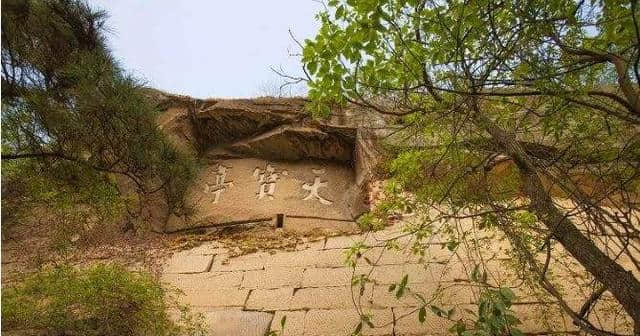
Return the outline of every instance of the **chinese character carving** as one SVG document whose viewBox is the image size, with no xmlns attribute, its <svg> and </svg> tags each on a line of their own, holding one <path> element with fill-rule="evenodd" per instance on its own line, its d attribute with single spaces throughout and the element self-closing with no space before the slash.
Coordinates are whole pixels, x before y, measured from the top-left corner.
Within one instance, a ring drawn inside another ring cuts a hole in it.
<svg viewBox="0 0 640 336">
<path fill-rule="evenodd" d="M 267 164 L 265 169 L 256 168 L 253 173 L 253 177 L 258 181 L 259 188 L 256 194 L 257 199 L 262 199 L 266 196 L 270 200 L 274 199 L 274 195 L 276 186 L 276 181 L 280 178 L 280 174 L 285 176 L 289 173 L 285 170 L 279 173 L 275 169 L 271 164 Z"/>
<path fill-rule="evenodd" d="M 215 176 L 215 183 L 211 184 L 209 183 L 205 183 L 205 188 L 204 192 L 209 194 L 209 193 L 214 195 L 213 203 L 215 204 L 219 202 L 222 192 L 228 187 L 234 186 L 232 181 L 227 182 L 226 179 L 228 168 L 224 166 L 219 164 Z"/>
<path fill-rule="evenodd" d="M 302 200 L 309 200 L 316 199 L 322 204 L 327 205 L 331 205 L 333 202 L 324 198 L 319 195 L 319 189 L 328 185 L 328 181 L 322 182 L 320 177 L 316 175 L 318 175 L 324 174 L 324 169 L 311 169 L 315 175 L 314 182 L 313 184 L 305 183 L 302 185 L 302 189 L 309 191 L 309 194 Z"/>
</svg>

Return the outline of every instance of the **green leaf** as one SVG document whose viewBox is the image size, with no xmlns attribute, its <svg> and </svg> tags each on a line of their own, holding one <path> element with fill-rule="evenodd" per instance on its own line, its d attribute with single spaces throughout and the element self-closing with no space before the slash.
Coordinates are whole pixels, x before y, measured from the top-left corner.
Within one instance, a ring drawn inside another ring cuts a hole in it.
<svg viewBox="0 0 640 336">
<path fill-rule="evenodd" d="M 280 323 L 281 327 L 281 330 L 284 330 L 284 328 L 286 321 L 287 316 L 285 314 L 281 319 Z"/>
<path fill-rule="evenodd" d="M 345 15 L 345 10 L 343 5 L 340 5 L 336 10 L 335 18 L 340 19 Z"/>
<path fill-rule="evenodd" d="M 450 241 L 448 242 L 447 242 L 446 246 L 448 250 L 453 252 L 458 246 L 461 243 L 457 241 Z"/>
<path fill-rule="evenodd" d="M 368 327 L 374 329 L 372 328 L 376 328 L 375 327 L 371 321 L 369 316 L 364 315 L 362 316 L 361 317 L 362 321 L 364 321 L 367 325 Z"/>
<path fill-rule="evenodd" d="M 361 321 L 356 327 L 353 333 L 355 335 L 359 335 L 361 332 L 363 326 L 363 322 Z"/>
<path fill-rule="evenodd" d="M 499 292 L 502 297 L 509 302 L 512 302 L 516 297 L 516 296 L 510 288 L 503 287 L 499 289 Z"/>
<path fill-rule="evenodd" d="M 471 280 L 475 282 L 479 282 L 478 274 L 479 272 L 479 265 L 475 265 L 474 268 L 471 273 Z"/>
<path fill-rule="evenodd" d="M 408 282 L 408 274 L 405 274 L 403 278 L 400 283 L 396 292 L 396 298 L 401 298 L 404 294 L 406 286 Z"/>
<path fill-rule="evenodd" d="M 418 316 L 418 319 L 420 323 L 424 323 L 425 321 L 426 313 L 426 309 L 424 306 L 420 308 Z"/>
<path fill-rule="evenodd" d="M 511 328 L 510 331 L 511 336 L 524 336 L 524 333 L 520 330 L 516 328 Z"/>
<path fill-rule="evenodd" d="M 446 312 L 442 309 L 434 305 L 431 305 L 430 308 L 432 312 L 436 315 L 440 317 L 442 317 L 446 316 Z"/>
<path fill-rule="evenodd" d="M 313 61 L 311 61 L 306 64 L 307 68 L 307 72 L 308 71 L 310 75 L 312 75 L 316 74 L 317 66 L 318 65 L 317 62 Z"/>
</svg>

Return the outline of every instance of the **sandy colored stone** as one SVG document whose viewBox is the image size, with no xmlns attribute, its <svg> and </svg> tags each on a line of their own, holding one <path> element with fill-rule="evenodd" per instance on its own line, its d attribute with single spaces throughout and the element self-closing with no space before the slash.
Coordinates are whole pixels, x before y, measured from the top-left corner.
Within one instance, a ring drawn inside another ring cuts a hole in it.
<svg viewBox="0 0 640 336">
<path fill-rule="evenodd" d="M 316 267 L 343 267 L 347 264 L 345 264 L 347 254 L 347 250 L 334 249 L 336 250 L 329 250 L 319 251 L 316 255 L 316 259 L 313 265 Z"/>
<path fill-rule="evenodd" d="M 320 250 L 324 249 L 325 243 L 325 238 L 317 240 L 311 241 L 307 241 L 300 243 L 296 245 L 296 250 L 300 251 L 309 249 L 312 250 Z"/>
<path fill-rule="evenodd" d="M 270 327 L 273 317 L 272 313 L 248 311 L 229 310 L 217 311 L 203 313 L 207 330 L 211 335 L 220 336 L 235 336 L 239 335 L 248 336 L 262 336 L 266 334 Z"/>
<path fill-rule="evenodd" d="M 301 310 L 301 311 L 276 311 L 272 321 L 270 330 L 278 332 L 278 335 L 285 336 L 298 336 L 304 334 L 304 323 L 305 319 L 306 311 Z M 284 328 L 284 333 L 281 325 L 282 317 L 286 317 Z"/>
<path fill-rule="evenodd" d="M 291 310 L 308 309 L 312 309 L 316 308 L 320 309 L 341 308 L 354 307 L 354 302 L 352 298 L 352 289 L 350 286 L 343 286 L 340 287 L 303 288 L 296 290 L 289 305 Z M 372 286 L 366 285 L 361 301 L 362 305 L 369 305 L 369 299 L 371 296 Z M 356 300 L 358 300 L 359 292 L 359 288 L 354 287 L 353 290 Z"/>
<path fill-rule="evenodd" d="M 394 249 L 390 249 L 382 247 L 373 247 L 363 253 L 363 258 L 366 257 L 373 263 L 379 265 L 401 264 L 410 263 L 414 263 L 419 261 L 419 256 L 414 255 L 409 249 L 398 250 Z"/>
<path fill-rule="evenodd" d="M 213 265 L 212 263 L 211 272 L 225 272 L 236 271 L 253 270 L 264 269 L 265 261 L 272 255 L 262 252 L 238 256 L 239 257 L 220 258 L 215 258 Z"/>
<path fill-rule="evenodd" d="M 405 274 L 409 274 L 409 283 L 415 283 L 424 282 L 423 274 L 410 269 L 405 269 L 404 265 L 363 266 L 356 266 L 355 273 L 351 267 L 333 268 L 314 268 L 306 269 L 303 275 L 302 287 L 312 287 L 335 286 L 350 285 L 352 277 L 357 277 L 362 274 L 366 276 L 371 280 L 378 284 L 390 284 L 400 282 Z"/>
<path fill-rule="evenodd" d="M 354 236 L 344 236 L 328 237 L 324 247 L 326 249 L 342 249 L 349 248 L 353 246 L 358 242 L 362 242 L 365 240 L 361 236 L 358 235 Z"/>
<path fill-rule="evenodd" d="M 302 287 L 320 287 L 348 285 L 351 283 L 352 269 L 345 267 L 338 268 L 309 268 L 304 271 L 303 276 Z"/>
<path fill-rule="evenodd" d="M 305 250 L 301 251 L 279 252 L 264 259 L 265 267 L 307 267 L 311 266 L 316 267 L 340 267 L 345 265 L 346 254 L 344 250 L 322 250 L 318 251 L 314 250 Z"/>
<path fill-rule="evenodd" d="M 228 253 L 228 250 L 222 247 L 220 243 L 214 242 L 206 242 L 198 246 L 188 250 L 187 253 L 193 255 L 223 255 Z"/>
<path fill-rule="evenodd" d="M 268 310 L 272 311 L 279 310 L 291 310 L 291 302 L 294 289 L 290 287 L 286 288 L 270 289 L 257 289 L 251 290 L 249 297 L 245 305 L 246 309 L 255 310 Z"/>
<path fill-rule="evenodd" d="M 366 266 L 363 264 L 356 268 L 356 275 L 363 274 L 369 277 L 373 281 L 377 284 L 389 284 L 396 283 L 400 282 L 405 274 L 407 274 L 404 269 L 403 265 L 390 265 L 370 266 Z M 409 279 L 413 279 L 413 275 L 410 274 Z"/>
<path fill-rule="evenodd" d="M 225 259 L 221 258 L 216 258 L 211 267 L 211 272 L 223 272 L 243 270 L 256 270 L 280 267 L 344 267 L 346 258 L 346 250 L 317 250 L 307 249 L 309 250 L 278 252 L 273 254 L 262 252 L 254 253 Z"/>
<path fill-rule="evenodd" d="M 346 165 L 328 161 L 318 161 L 304 160 L 295 162 L 242 158 L 221 160 L 203 170 L 187 193 L 187 203 L 193 206 L 195 211 L 191 218 L 194 226 L 222 224 L 248 220 L 271 220 L 275 214 L 281 213 L 287 216 L 318 216 L 328 220 L 333 219 L 353 221 L 348 207 L 342 200 L 344 193 L 353 182 L 354 176 L 352 169 Z M 315 199 L 304 199 L 310 193 L 301 186 L 305 184 L 313 184 L 316 177 L 327 184 L 318 190 L 318 195 L 332 204 L 324 204 Z M 289 226 L 287 217 L 285 217 L 284 228 Z M 224 182 L 220 177 L 224 171 Z M 219 165 L 223 166 L 226 170 L 221 170 Z M 276 188 L 271 188 L 273 182 Z M 259 176 L 263 176 L 262 183 Z"/>
<path fill-rule="evenodd" d="M 401 247 L 405 247 L 414 242 L 415 238 L 413 235 L 407 235 L 403 230 L 402 225 L 394 225 L 394 226 L 383 229 L 385 230 L 368 232 L 362 237 L 362 242 L 366 245 L 372 247 L 378 247 L 385 246 L 388 244 L 393 244 L 397 245 Z"/>
<path fill-rule="evenodd" d="M 184 290 L 184 295 L 180 296 L 180 301 L 184 304 L 200 307 L 239 307 L 243 306 L 249 293 L 249 290 L 228 288 L 212 290 Z"/>
<path fill-rule="evenodd" d="M 179 288 L 193 290 L 215 290 L 220 288 L 235 287 L 239 287 L 243 278 L 243 272 L 240 271 L 236 272 L 209 272 L 193 274 L 164 274 L 162 277 L 162 281 Z"/>
<path fill-rule="evenodd" d="M 314 216 L 309 218 L 303 218 L 287 217 L 284 228 L 287 232 L 294 232 L 298 234 L 316 234 L 331 235 L 337 232 L 343 232 L 347 233 L 356 231 L 358 228 L 357 224 L 352 219 L 335 219 L 337 220 L 314 218 Z"/>
<path fill-rule="evenodd" d="M 307 158 L 316 158 L 341 161 L 348 161 L 352 159 L 353 145 L 353 139 L 350 139 L 340 132 L 327 132 L 324 130 L 304 125 L 282 125 L 258 136 L 241 141 L 230 146 L 230 149 L 251 156 L 257 156 L 295 161 Z"/>
<path fill-rule="evenodd" d="M 354 332 L 356 327 L 360 321 L 360 317 L 354 307 L 350 309 L 331 309 L 327 310 L 319 309 L 315 309 L 309 310 L 305 316 L 305 336 L 330 336 L 334 335 L 339 336 L 349 335 Z M 369 313 L 373 316 L 371 321 L 374 325 L 379 327 L 372 329 L 365 325 L 362 329 L 362 335 L 388 335 L 392 333 L 392 314 L 390 309 L 378 310 L 365 311 L 365 313 Z"/>
<path fill-rule="evenodd" d="M 181 252 L 175 254 L 169 259 L 164 268 L 164 273 L 200 273 L 209 271 L 213 262 L 214 256 L 210 255 L 191 255 L 185 252 Z"/>
<path fill-rule="evenodd" d="M 283 287 L 299 287 L 302 282 L 304 268 L 298 267 L 274 267 L 272 268 L 268 268 L 264 270 L 252 270 L 244 272 L 244 277 L 242 281 L 242 287 L 246 288 L 255 289 L 253 288 L 267 289 Z"/>
</svg>

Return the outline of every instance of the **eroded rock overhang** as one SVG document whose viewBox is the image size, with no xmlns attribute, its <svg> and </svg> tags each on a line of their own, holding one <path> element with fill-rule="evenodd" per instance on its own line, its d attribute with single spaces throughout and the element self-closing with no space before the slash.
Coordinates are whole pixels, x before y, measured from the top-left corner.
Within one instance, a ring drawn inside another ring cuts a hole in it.
<svg viewBox="0 0 640 336">
<path fill-rule="evenodd" d="M 161 128 L 179 148 L 202 159 L 206 165 L 188 195 L 187 202 L 194 210 L 190 215 L 170 215 L 164 230 L 169 232 L 188 228 L 213 226 L 264 219 L 283 215 L 305 228 L 305 217 L 322 227 L 322 221 L 337 223 L 351 223 L 369 208 L 367 185 L 372 176 L 379 154 L 376 148 L 376 130 L 384 128 L 387 122 L 383 117 L 373 118 L 362 109 L 337 108 L 329 119 L 315 120 L 305 110 L 306 99 L 301 98 L 210 99 L 204 100 L 156 92 L 156 98 L 163 112 L 158 119 Z"/>
</svg>

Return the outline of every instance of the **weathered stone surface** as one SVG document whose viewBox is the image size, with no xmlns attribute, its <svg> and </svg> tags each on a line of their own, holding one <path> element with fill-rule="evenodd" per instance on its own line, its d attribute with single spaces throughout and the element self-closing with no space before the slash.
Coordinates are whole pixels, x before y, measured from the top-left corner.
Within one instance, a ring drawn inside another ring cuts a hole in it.
<svg viewBox="0 0 640 336">
<path fill-rule="evenodd" d="M 390 249 L 382 247 L 374 247 L 363 253 L 363 256 L 367 258 L 377 265 L 403 264 L 410 263 L 414 263 L 419 261 L 420 257 L 413 254 L 411 250 L 407 248 L 408 249 L 395 250 L 397 249 Z"/>
<path fill-rule="evenodd" d="M 265 260 L 270 256 L 268 253 L 255 253 L 237 257 L 229 258 L 220 258 L 216 257 L 210 271 L 215 272 L 225 272 L 247 270 L 253 270 L 264 269 Z"/>
<path fill-rule="evenodd" d="M 244 272 L 244 277 L 242 281 L 242 287 L 252 289 L 256 288 L 265 289 L 284 287 L 299 287 L 302 281 L 304 268 L 298 267 L 275 267 L 271 268 L 268 268 L 264 270 L 252 270 Z"/>
<path fill-rule="evenodd" d="M 356 327 L 360 321 L 360 317 L 354 307 L 350 309 L 333 309 L 323 310 L 313 309 L 308 311 L 305 316 L 305 331 L 304 335 L 316 336 L 349 335 L 354 332 Z M 392 314 L 390 309 L 366 311 L 364 313 L 371 313 L 374 317 L 372 321 L 374 325 L 380 327 L 372 329 L 367 326 L 363 326 L 362 331 L 362 335 L 388 335 L 392 333 Z"/>
<path fill-rule="evenodd" d="M 363 264 L 356 268 L 356 275 L 363 274 L 367 276 L 377 284 L 386 284 L 399 283 L 402 279 L 405 274 L 404 265 L 390 265 L 370 266 L 366 266 L 366 263 L 361 263 Z M 413 278 L 412 274 L 409 278 Z"/>
<path fill-rule="evenodd" d="M 285 336 L 298 336 L 304 334 L 304 326 L 306 311 L 302 310 L 302 311 L 276 311 L 272 321 L 270 330 L 278 332 L 278 335 Z M 285 324 L 283 329 L 281 324 L 283 317 L 286 317 Z"/>
<path fill-rule="evenodd" d="M 354 305 L 351 286 L 342 286 L 338 287 L 304 288 L 296 290 L 289 305 L 290 309 L 294 310 L 303 309 L 321 308 L 324 309 L 353 307 Z M 366 285 L 363 295 L 362 304 L 368 306 L 368 302 L 367 298 L 371 298 L 372 286 Z M 358 287 L 353 287 L 353 294 L 357 299 L 359 292 Z"/>
<path fill-rule="evenodd" d="M 345 194 L 345 200 L 349 205 L 349 209 L 353 218 L 357 218 L 364 213 L 370 210 L 370 202 L 368 192 L 368 188 L 377 172 L 380 161 L 383 157 L 382 152 L 379 147 L 378 138 L 374 133 L 369 131 L 365 127 L 361 127 L 357 129 L 354 151 L 354 159 L 355 183 Z"/>
<path fill-rule="evenodd" d="M 251 310 L 267 310 L 271 311 L 280 310 L 288 310 L 292 309 L 291 302 L 294 290 L 294 288 L 288 287 L 283 288 L 273 289 L 256 289 L 251 291 L 245 307 Z"/>
<path fill-rule="evenodd" d="M 204 290 L 194 289 L 184 290 L 184 295 L 179 297 L 182 303 L 198 307 L 240 307 L 244 306 L 246 300 L 250 290 L 229 288 L 222 288 L 224 289 L 208 290 Z"/>
<path fill-rule="evenodd" d="M 386 124 L 385 118 L 358 118 L 363 109 L 337 108 L 333 117 L 327 120 L 315 120 L 305 110 L 306 100 L 301 98 L 283 99 L 264 98 L 252 99 L 213 99 L 203 100 L 157 92 L 151 93 L 165 112 L 158 119 L 159 126 L 177 146 L 187 152 L 210 160 L 212 165 L 228 164 L 234 160 L 260 158 L 282 165 L 284 161 L 302 164 L 315 160 L 340 166 L 350 173 L 348 183 L 337 185 L 340 181 L 329 179 L 333 186 L 326 198 L 333 202 L 331 207 L 319 209 L 309 207 L 310 202 L 303 204 L 291 204 L 301 199 L 299 190 L 302 183 L 313 183 L 314 179 L 300 178 L 301 169 L 292 169 L 291 182 L 297 189 L 287 190 L 285 186 L 278 186 L 283 192 L 271 202 L 249 205 L 247 197 L 232 196 L 243 190 L 255 193 L 254 188 L 241 184 L 246 181 L 230 173 L 236 187 L 225 188 L 224 192 L 216 192 L 221 186 L 215 186 L 216 203 L 222 211 L 211 211 L 206 202 L 199 203 L 202 198 L 197 192 L 193 195 L 192 203 L 198 203 L 196 216 L 179 216 L 166 213 L 162 214 L 166 224 L 161 229 L 167 232 L 190 228 L 217 225 L 249 220 L 260 221 L 279 213 L 328 219 L 353 220 L 369 209 L 367 184 L 376 164 L 377 153 L 374 138 L 367 132 L 362 131 L 359 127 L 379 127 Z M 285 209 L 277 203 L 287 196 Z M 342 222 L 322 222 L 328 225 L 336 224 L 342 229 Z M 194 191 L 207 189 L 203 186 L 197 186 Z M 313 225 L 315 221 L 307 220 L 306 225 Z M 209 177 L 205 173 L 202 178 Z"/>
<path fill-rule="evenodd" d="M 296 245 L 296 250 L 300 251 L 305 250 L 320 250 L 324 249 L 325 243 L 325 239 L 323 238 L 324 239 L 310 241 L 306 241 L 302 243 Z"/>
<path fill-rule="evenodd" d="M 336 107 L 329 119 L 315 119 L 305 110 L 306 98 L 272 98 L 268 97 L 249 99 L 211 99 L 203 100 L 161 92 L 156 90 L 153 94 L 161 109 L 165 110 L 158 122 L 162 129 L 171 134 L 177 139 L 195 149 L 201 149 L 232 142 L 269 132 L 282 126 L 305 127 L 313 128 L 326 133 L 345 133 L 338 136 L 341 141 L 348 140 L 353 150 L 356 135 L 355 130 L 359 127 L 370 127 L 379 129 L 388 124 L 387 117 L 360 107 Z M 330 156 L 335 156 L 335 153 L 326 153 Z M 306 141 L 313 142 L 314 138 Z M 307 154 L 314 154 L 312 150 Z"/>
<path fill-rule="evenodd" d="M 298 162 L 272 161 L 250 158 L 218 160 L 203 170 L 188 191 L 186 202 L 193 212 L 189 217 L 189 227 L 213 226 L 251 221 L 256 222 L 269 222 L 277 214 L 285 215 L 283 224 L 285 229 L 295 229 L 306 225 L 310 230 L 325 221 L 334 227 L 337 221 L 338 226 L 344 223 L 351 231 L 356 227 L 352 220 L 348 206 L 343 200 L 345 192 L 353 182 L 353 172 L 349 167 L 330 161 L 302 161 Z M 167 231 L 173 231 L 184 229 L 177 220 L 167 224 Z"/>
<path fill-rule="evenodd" d="M 266 101 L 239 99 L 235 100 L 218 100 L 194 101 L 193 107 L 185 111 L 190 117 L 200 149 L 231 142 L 253 135 L 263 133 L 280 125 L 292 123 L 300 119 L 301 112 L 299 102 L 294 99 L 275 101 Z"/>
<path fill-rule="evenodd" d="M 347 250 L 342 250 L 337 249 L 333 250 L 326 250 L 320 251 L 315 254 L 315 261 L 311 264 L 317 267 L 344 267 L 346 264 L 347 254 Z"/>
<path fill-rule="evenodd" d="M 362 242 L 365 240 L 360 236 L 354 235 L 356 236 L 344 236 L 328 237 L 324 247 L 326 249 L 343 249 L 351 247 L 358 242 Z"/>
<path fill-rule="evenodd" d="M 357 230 L 357 225 L 352 221 L 348 219 L 328 219 L 316 218 L 312 216 L 302 216 L 298 217 L 286 217 L 285 230 L 301 234 L 324 234 L 329 235 L 334 234 L 337 232 L 353 232 Z"/>
<path fill-rule="evenodd" d="M 354 270 L 346 267 L 338 268 L 310 268 L 304 271 L 303 278 L 302 287 L 320 287 L 350 285 L 352 277 L 358 278 L 361 275 L 365 275 L 371 280 L 378 284 L 390 284 L 400 282 L 405 274 L 409 274 L 409 283 L 414 283 L 425 282 L 413 270 L 405 271 L 404 265 L 394 265 L 368 266 L 360 265 Z"/>
<path fill-rule="evenodd" d="M 352 270 L 343 263 L 347 249 L 341 247 L 344 242 L 334 238 L 328 245 L 333 248 L 327 249 L 324 239 L 314 244 L 313 248 L 271 253 L 259 252 L 225 260 L 215 253 L 213 271 L 195 274 L 164 274 L 163 279 L 183 289 L 186 293 L 181 302 L 191 304 L 194 312 L 207 312 L 224 310 L 278 312 L 270 325 L 273 330 L 278 330 L 281 317 L 288 314 L 285 335 L 345 335 L 350 333 L 359 321 L 354 304 L 354 299 L 365 312 L 372 311 L 374 324 L 378 325 L 394 312 L 397 319 L 394 330 L 397 335 L 445 335 L 451 323 L 428 312 L 426 322 L 422 325 L 417 318 L 417 310 L 423 303 L 413 295 L 418 292 L 433 304 L 447 309 L 456 307 L 456 318 L 465 317 L 464 307 L 476 311 L 479 288 L 466 281 L 472 266 L 461 256 L 452 256 L 450 251 L 437 248 L 433 254 L 441 253 L 450 257 L 449 263 L 416 263 L 413 255 L 398 251 L 385 251 L 378 246 L 365 255 L 372 260 L 382 251 L 390 254 L 382 256 L 380 265 L 372 269 L 361 258 L 354 275 L 368 274 L 375 284 L 368 284 L 360 297 L 359 288 L 350 286 Z M 570 321 L 553 305 L 539 303 L 541 298 L 515 288 L 520 301 L 512 308 L 523 322 L 521 329 L 525 332 L 538 332 L 574 330 Z M 613 326 L 613 322 L 621 330 L 631 330 L 629 326 L 620 328 L 625 317 L 620 314 L 606 314 L 604 307 L 594 307 L 590 317 L 596 326 Z M 508 283 L 513 280 L 499 260 L 486 260 L 484 264 L 491 274 Z M 388 291 L 390 283 L 398 283 L 406 273 L 409 279 L 405 295 L 399 299 Z M 175 254 L 172 258 L 179 259 L 195 256 L 213 257 L 210 249 L 202 248 Z M 373 330 L 364 327 L 363 334 L 390 334 L 389 324 Z M 575 282 L 566 285 L 571 293 L 589 294 Z M 579 309 L 583 299 L 569 301 L 570 308 Z M 605 293 L 601 302 L 610 301 Z M 384 229 L 391 232 L 394 228 Z M 359 239 L 354 236 L 347 239 Z"/>
<path fill-rule="evenodd" d="M 210 255 L 192 255 L 186 252 L 181 252 L 174 255 L 165 266 L 164 271 L 166 273 L 198 273 L 205 272 L 209 271 L 213 262 L 214 256 Z"/>
<path fill-rule="evenodd" d="M 283 252 L 273 255 L 265 259 L 265 267 L 285 267 L 289 266 L 296 267 L 312 266 L 319 267 L 340 267 L 345 265 L 346 251 L 344 250 L 322 250 L 318 251 L 314 250 L 306 250 L 302 251 Z"/>
<path fill-rule="evenodd" d="M 305 125 L 284 125 L 275 128 L 258 136 L 228 145 L 227 149 L 240 154 L 278 160 L 289 160 L 294 161 L 311 158 L 341 161 L 348 161 L 352 159 L 355 131 L 351 129 L 322 129 Z"/>
<path fill-rule="evenodd" d="M 356 135 L 355 146 L 355 160 L 356 181 L 357 185 L 363 185 L 369 182 L 374 175 L 381 159 L 383 158 L 383 153 L 377 140 L 379 138 L 375 133 L 364 128 L 359 128 Z"/>
<path fill-rule="evenodd" d="M 352 272 L 350 268 L 344 267 L 338 268 L 309 268 L 304 271 L 303 276 L 302 287 L 321 287 L 347 285 L 351 283 Z"/>
<path fill-rule="evenodd" d="M 201 245 L 191 249 L 187 251 L 188 254 L 193 255 L 217 255 L 223 257 L 228 254 L 228 250 L 223 247 L 218 243 L 214 242 L 206 242 Z"/>
<path fill-rule="evenodd" d="M 273 313 L 247 311 L 227 310 L 219 311 L 207 312 L 203 314 L 209 335 L 222 336 L 235 336 L 239 335 L 254 336 L 262 336 L 266 334 L 270 327 L 273 317 Z"/>
<path fill-rule="evenodd" d="M 202 290 L 215 290 L 220 288 L 239 287 L 243 279 L 243 274 L 242 270 L 237 272 L 209 272 L 193 274 L 179 274 L 169 273 L 163 275 L 162 280 L 170 285 L 185 289 Z"/>
</svg>

